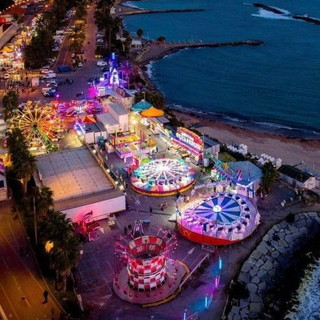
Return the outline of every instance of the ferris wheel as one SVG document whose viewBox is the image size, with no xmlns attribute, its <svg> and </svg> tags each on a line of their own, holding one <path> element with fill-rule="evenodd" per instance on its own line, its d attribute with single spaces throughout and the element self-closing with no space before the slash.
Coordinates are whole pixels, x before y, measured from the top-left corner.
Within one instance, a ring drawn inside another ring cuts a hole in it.
<svg viewBox="0 0 320 320">
<path fill-rule="evenodd" d="M 62 137 L 63 131 L 64 131 L 59 117 L 54 107 L 37 103 L 28 103 L 22 108 L 17 109 L 10 121 L 9 126 L 10 129 L 19 128 L 24 135 L 27 142 L 31 150 L 41 150 L 54 151 L 56 147 L 53 142 L 58 142 Z"/>
</svg>

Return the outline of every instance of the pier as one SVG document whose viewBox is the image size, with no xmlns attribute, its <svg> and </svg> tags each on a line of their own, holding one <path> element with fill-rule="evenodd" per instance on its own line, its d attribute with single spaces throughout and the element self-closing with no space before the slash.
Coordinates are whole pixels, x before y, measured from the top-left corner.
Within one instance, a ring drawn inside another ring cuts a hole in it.
<svg viewBox="0 0 320 320">
<path fill-rule="evenodd" d="M 135 59 L 137 63 L 142 64 L 146 64 L 151 61 L 157 60 L 161 58 L 166 55 L 174 53 L 187 48 L 204 48 L 227 47 L 232 47 L 237 46 L 248 45 L 255 46 L 263 44 L 263 41 L 257 40 L 243 40 L 245 41 L 222 42 L 218 43 L 214 42 L 196 42 L 174 43 L 166 43 L 168 42 L 160 43 L 154 43 L 145 48 Z"/>
<path fill-rule="evenodd" d="M 177 13 L 196 12 L 201 12 L 205 10 L 203 9 L 165 9 L 153 10 L 139 9 L 135 9 L 134 7 L 134 9 L 126 11 L 118 12 L 118 16 L 132 15 L 141 14 L 147 14 L 166 13 Z"/>
</svg>

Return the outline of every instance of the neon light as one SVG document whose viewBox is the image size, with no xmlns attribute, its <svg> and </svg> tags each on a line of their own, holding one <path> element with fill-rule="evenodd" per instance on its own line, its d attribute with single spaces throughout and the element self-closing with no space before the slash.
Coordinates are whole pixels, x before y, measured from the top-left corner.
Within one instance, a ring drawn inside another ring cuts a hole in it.
<svg viewBox="0 0 320 320">
<path fill-rule="evenodd" d="M 222 260 L 223 259 L 219 258 L 219 269 L 222 270 Z"/>
<path fill-rule="evenodd" d="M 183 320 L 187 320 L 187 313 L 185 311 L 183 315 Z"/>
<path fill-rule="evenodd" d="M 205 299 L 205 308 L 208 309 L 208 296 L 206 296 Z"/>
</svg>

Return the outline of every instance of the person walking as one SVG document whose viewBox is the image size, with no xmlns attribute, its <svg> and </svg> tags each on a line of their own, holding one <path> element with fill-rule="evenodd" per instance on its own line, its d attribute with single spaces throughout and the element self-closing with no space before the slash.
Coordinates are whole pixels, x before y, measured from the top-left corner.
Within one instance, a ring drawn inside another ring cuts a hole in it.
<svg viewBox="0 0 320 320">
<path fill-rule="evenodd" d="M 48 302 L 48 298 L 49 292 L 46 290 L 45 289 L 43 293 L 44 299 L 43 304 L 46 304 Z"/>
<path fill-rule="evenodd" d="M 153 212 L 153 208 L 150 206 L 149 208 L 149 212 L 150 216 L 151 216 Z"/>
</svg>

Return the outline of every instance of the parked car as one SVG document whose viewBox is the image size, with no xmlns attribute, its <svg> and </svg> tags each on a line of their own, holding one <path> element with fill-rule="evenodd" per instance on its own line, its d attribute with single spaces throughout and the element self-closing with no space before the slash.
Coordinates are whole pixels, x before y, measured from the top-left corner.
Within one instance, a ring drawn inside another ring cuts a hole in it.
<svg viewBox="0 0 320 320">
<path fill-rule="evenodd" d="M 48 68 L 43 68 L 39 71 L 43 74 L 53 73 L 53 70 L 52 70 Z"/>
<path fill-rule="evenodd" d="M 55 93 L 51 91 L 46 91 L 48 92 L 44 92 L 42 93 L 44 97 L 54 97 L 55 95 Z"/>
<path fill-rule="evenodd" d="M 78 64 L 78 67 L 82 67 L 83 65 L 82 61 L 81 63 L 80 61 Z"/>
<path fill-rule="evenodd" d="M 108 64 L 108 62 L 102 60 L 98 60 L 100 61 L 97 61 L 97 66 L 107 66 Z"/>
<path fill-rule="evenodd" d="M 56 78 L 57 74 L 56 76 L 56 73 L 52 72 L 48 73 L 45 75 L 45 78 L 49 79 Z"/>
<path fill-rule="evenodd" d="M 5 79 L 9 79 L 10 78 L 10 74 L 7 73 L 3 75 L 4 80 Z"/>
</svg>

